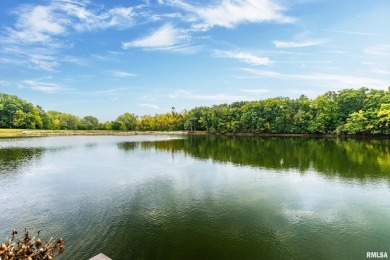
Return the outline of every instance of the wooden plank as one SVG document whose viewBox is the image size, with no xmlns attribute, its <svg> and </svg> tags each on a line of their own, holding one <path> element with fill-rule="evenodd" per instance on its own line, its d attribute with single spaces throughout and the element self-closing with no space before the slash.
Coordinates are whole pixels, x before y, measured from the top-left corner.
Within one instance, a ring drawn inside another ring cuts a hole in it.
<svg viewBox="0 0 390 260">
<path fill-rule="evenodd" d="M 90 260 L 113 260 L 102 253 L 99 254 L 89 259 Z"/>
</svg>

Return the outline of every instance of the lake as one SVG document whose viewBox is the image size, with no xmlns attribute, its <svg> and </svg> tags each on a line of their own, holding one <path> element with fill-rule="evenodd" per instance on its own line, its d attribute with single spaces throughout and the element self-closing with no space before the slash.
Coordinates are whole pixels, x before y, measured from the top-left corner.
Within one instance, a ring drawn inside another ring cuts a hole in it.
<svg viewBox="0 0 390 260">
<path fill-rule="evenodd" d="M 21 234 L 25 226 L 34 234 L 40 229 L 42 238 L 61 237 L 65 238 L 65 252 L 58 259 L 87 259 L 101 252 L 114 259 L 366 259 L 367 252 L 386 252 L 390 257 L 390 139 L 364 139 L 198 136 L 88 136 L 20 138 L 0 138 L 0 243 L 9 237 L 12 229 L 17 228 Z"/>
</svg>

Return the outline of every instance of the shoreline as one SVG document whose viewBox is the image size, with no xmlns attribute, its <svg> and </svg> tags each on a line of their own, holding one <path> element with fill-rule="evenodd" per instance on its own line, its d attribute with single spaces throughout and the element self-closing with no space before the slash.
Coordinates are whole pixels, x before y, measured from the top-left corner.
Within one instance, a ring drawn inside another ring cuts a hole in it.
<svg viewBox="0 0 390 260">
<path fill-rule="evenodd" d="M 99 130 L 37 130 L 15 129 L 0 129 L 0 138 L 3 137 L 37 137 L 60 136 L 123 136 L 146 135 L 185 135 L 189 132 L 181 131 L 166 131 L 168 132 L 160 131 L 121 131 Z"/>
<path fill-rule="evenodd" d="M 390 135 L 353 135 L 319 134 L 310 134 L 306 133 L 298 134 L 286 134 L 282 133 L 278 134 L 264 133 L 211 133 L 204 131 L 121 131 L 99 130 L 41 130 L 19 129 L 0 129 L 0 138 L 13 137 L 37 137 L 60 136 L 124 136 L 147 135 L 198 135 L 221 136 L 231 136 L 276 137 L 292 137 L 315 138 L 341 138 L 378 139 L 389 139 Z"/>
<path fill-rule="evenodd" d="M 390 139 L 390 135 L 352 135 L 342 134 L 336 135 L 338 134 L 320 134 L 302 133 L 298 134 L 290 133 L 223 133 L 225 134 L 217 133 L 212 133 L 200 131 L 195 131 L 197 132 L 186 132 L 190 135 L 203 135 L 226 136 L 231 136 L 264 137 L 291 137 L 314 138 L 342 138 L 375 139 Z"/>
</svg>

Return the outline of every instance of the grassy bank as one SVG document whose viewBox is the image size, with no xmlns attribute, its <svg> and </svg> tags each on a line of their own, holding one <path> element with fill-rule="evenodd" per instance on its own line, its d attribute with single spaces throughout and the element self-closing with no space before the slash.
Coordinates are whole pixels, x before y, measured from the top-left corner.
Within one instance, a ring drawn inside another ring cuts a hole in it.
<svg viewBox="0 0 390 260">
<path fill-rule="evenodd" d="M 21 136 L 23 132 L 23 130 L 21 129 L 0 129 L 0 137 L 18 136 Z"/>
<path fill-rule="evenodd" d="M 347 135 L 325 134 L 284 134 L 254 133 L 227 133 L 223 134 L 217 133 L 212 134 L 208 132 L 204 131 L 194 131 L 190 132 L 186 131 L 126 131 L 104 130 L 42 130 L 20 129 L 0 129 L 0 137 L 28 137 L 51 136 L 123 136 L 146 135 L 187 135 L 185 134 L 194 135 L 215 135 L 238 136 L 247 136 L 270 137 L 328 137 L 335 138 L 333 137 L 342 138 L 390 138 L 390 135 Z"/>
<path fill-rule="evenodd" d="M 147 131 L 143 132 L 137 131 L 125 131 L 103 130 L 41 130 L 19 129 L 0 129 L 0 137 L 24 137 L 47 136 L 105 136 L 103 135 L 111 136 L 116 135 L 120 136 L 143 135 L 176 135 L 185 134 L 188 132 L 180 131 L 165 132 L 151 131 Z"/>
</svg>

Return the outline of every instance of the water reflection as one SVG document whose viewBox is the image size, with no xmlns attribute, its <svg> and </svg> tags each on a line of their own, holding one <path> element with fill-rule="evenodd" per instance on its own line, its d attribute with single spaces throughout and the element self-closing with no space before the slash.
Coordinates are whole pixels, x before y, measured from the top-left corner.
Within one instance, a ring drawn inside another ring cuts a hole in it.
<svg viewBox="0 0 390 260">
<path fill-rule="evenodd" d="M 125 151 L 131 151 L 135 149 L 140 146 L 138 145 L 141 143 L 135 142 L 121 142 L 117 143 L 118 148 Z"/>
<path fill-rule="evenodd" d="M 44 148 L 6 148 L 4 149 L 0 149 L 0 175 L 18 171 L 22 168 L 26 166 L 32 161 L 39 159 L 41 157 L 45 150 Z"/>
<path fill-rule="evenodd" d="M 268 138 L 250 137 L 204 136 L 191 136 L 185 139 L 165 141 L 147 142 L 140 143 L 143 149 L 155 149 L 167 151 L 174 153 L 180 151 L 195 158 L 204 159 L 211 159 L 218 162 L 231 162 L 238 165 L 244 165 L 279 170 L 296 169 L 303 173 L 309 170 L 314 170 L 330 177 L 338 177 L 348 179 L 377 179 L 379 178 L 390 179 L 390 140 L 374 139 L 365 140 L 359 139 L 297 138 L 279 138 L 272 137 Z"/>
<path fill-rule="evenodd" d="M 388 242 L 389 225 L 386 220 L 390 213 L 388 209 L 381 210 L 381 206 L 389 203 L 376 204 L 378 198 L 361 201 L 364 196 L 358 195 L 363 189 L 359 190 L 357 194 L 351 194 L 346 188 L 339 192 L 330 185 L 320 185 L 322 191 L 317 193 L 313 205 L 308 205 L 309 198 L 303 198 L 296 195 L 297 188 L 289 190 L 290 183 L 285 183 L 280 179 L 255 181 L 243 172 L 242 168 L 236 172 L 240 175 L 229 180 L 217 179 L 209 182 L 204 186 L 196 186 L 190 181 L 184 184 L 176 178 L 155 178 L 127 190 L 112 191 L 111 195 L 116 201 L 108 200 L 103 205 L 81 202 L 82 214 L 66 224 L 71 232 L 68 239 L 76 243 L 64 257 L 72 257 L 76 259 L 85 259 L 89 256 L 102 252 L 115 259 L 358 259 L 372 248 L 385 249 Z M 185 178 L 192 179 L 191 175 L 181 173 Z M 351 195 L 348 199 L 342 196 L 346 193 Z"/>
<path fill-rule="evenodd" d="M 169 180 L 155 179 L 139 188 L 110 216 L 110 226 L 106 229 L 111 231 L 100 238 L 106 244 L 116 245 L 105 248 L 107 254 L 116 259 L 226 259 L 233 258 L 254 259 L 270 257 L 289 257 L 293 256 L 285 242 L 291 232 L 285 229 L 288 225 L 283 216 L 278 215 L 271 202 L 263 199 L 244 201 L 236 198 L 237 194 L 229 194 L 225 197 L 216 196 L 213 190 L 205 191 L 203 195 L 198 197 L 194 194 L 198 191 L 190 187 L 185 190 L 177 190 L 177 184 Z M 261 241 L 272 241 L 273 245 L 259 242 Z"/>
<path fill-rule="evenodd" d="M 24 174 L 9 174 L 7 179 L 0 175 L 0 241 L 13 227 L 43 230 L 44 238 L 63 236 L 66 241 L 66 252 L 57 259 L 87 259 L 102 252 L 114 259 L 310 259 L 364 259 L 366 251 L 386 251 L 390 240 L 390 195 L 387 183 L 389 172 L 389 140 L 357 140 L 204 136 L 192 136 L 179 140 L 163 140 L 159 137 L 73 137 L 32 139 L 0 143 L 1 166 L 14 165 L 10 173 L 23 170 Z M 335 176 L 350 180 L 364 180 L 368 185 L 353 181 L 353 185 L 345 185 L 345 180 L 330 180 Z"/>
<path fill-rule="evenodd" d="M 91 142 L 93 143 L 88 143 L 84 144 L 85 148 L 88 149 L 95 149 L 98 145 L 98 143 L 96 142 Z"/>
</svg>

